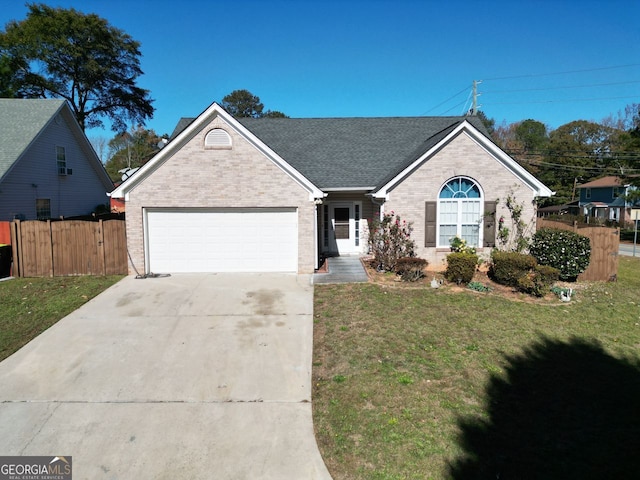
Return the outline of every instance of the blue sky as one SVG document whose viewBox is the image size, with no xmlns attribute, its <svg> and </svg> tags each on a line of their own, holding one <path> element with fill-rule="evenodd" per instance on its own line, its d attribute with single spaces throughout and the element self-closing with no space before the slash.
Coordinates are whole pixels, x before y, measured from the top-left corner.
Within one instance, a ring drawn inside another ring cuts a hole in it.
<svg viewBox="0 0 640 480">
<path fill-rule="evenodd" d="M 266 109 L 281 111 L 292 117 L 461 115 L 469 108 L 472 82 L 478 79 L 479 107 L 498 124 L 533 118 L 554 128 L 573 120 L 601 120 L 640 100 L 640 0 L 513 1 L 349 0 L 204 1 L 128 0 L 44 0 L 48 4 L 100 15 L 141 43 L 143 72 L 138 85 L 150 91 L 157 112 L 146 126 L 160 134 L 171 133 L 180 117 L 195 116 L 235 89 L 246 89 L 259 96 Z M 19 0 L 0 0 L 0 25 L 26 18 L 27 7 Z M 87 132 L 89 136 L 113 137 L 109 130 Z"/>
</svg>

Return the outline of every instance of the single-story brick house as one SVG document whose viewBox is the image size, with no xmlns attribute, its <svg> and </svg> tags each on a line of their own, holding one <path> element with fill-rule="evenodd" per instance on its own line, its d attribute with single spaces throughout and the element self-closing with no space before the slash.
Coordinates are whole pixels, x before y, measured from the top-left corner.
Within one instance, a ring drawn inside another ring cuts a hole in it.
<svg viewBox="0 0 640 480">
<path fill-rule="evenodd" d="M 496 240 L 496 216 L 509 215 L 503 203 L 510 192 L 524 209 L 523 220 L 535 222 L 535 197 L 552 196 L 552 192 L 492 142 L 478 117 L 348 118 L 295 119 L 287 118 L 234 118 L 215 102 L 195 119 L 182 119 L 164 149 L 112 192 L 112 197 L 126 199 L 128 249 L 136 269 L 147 273 L 257 271 L 314 272 L 322 255 L 366 254 L 370 221 L 391 210 L 413 224 L 418 256 L 440 264 L 449 251 L 449 239 L 458 235 L 488 254 Z"/>
</svg>

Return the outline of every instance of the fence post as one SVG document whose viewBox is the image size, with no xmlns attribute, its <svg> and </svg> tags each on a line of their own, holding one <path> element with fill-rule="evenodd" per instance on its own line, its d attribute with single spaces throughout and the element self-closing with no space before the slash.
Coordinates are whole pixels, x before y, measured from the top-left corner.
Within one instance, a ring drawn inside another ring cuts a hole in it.
<svg viewBox="0 0 640 480">
<path fill-rule="evenodd" d="M 21 254 L 20 249 L 21 245 L 20 226 L 20 220 L 14 220 L 11 224 L 10 232 L 11 236 L 12 251 L 13 263 L 12 268 L 14 276 L 19 277 L 21 276 Z"/>
<path fill-rule="evenodd" d="M 101 218 L 99 221 L 99 237 L 98 241 L 99 255 L 102 261 L 102 268 L 101 275 L 106 275 L 106 261 L 104 241 L 105 240 L 103 220 Z"/>
</svg>

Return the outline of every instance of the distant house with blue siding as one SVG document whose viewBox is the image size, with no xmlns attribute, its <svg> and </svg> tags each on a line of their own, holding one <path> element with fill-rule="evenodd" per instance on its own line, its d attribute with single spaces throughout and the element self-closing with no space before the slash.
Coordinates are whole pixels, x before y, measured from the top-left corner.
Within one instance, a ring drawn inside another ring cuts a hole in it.
<svg viewBox="0 0 640 480">
<path fill-rule="evenodd" d="M 99 205 L 108 204 L 107 193 L 114 189 L 113 184 L 93 148 L 79 125 L 66 101 L 55 99 L 0 99 L 0 221 L 16 219 L 30 220 L 66 217 L 91 214 Z"/>
<path fill-rule="evenodd" d="M 580 195 L 579 206 L 588 221 L 604 222 L 605 221 L 613 221 L 617 222 L 621 225 L 631 222 L 630 217 L 632 204 L 625 199 L 628 192 L 636 187 L 626 183 L 619 177 L 614 176 L 606 176 L 578 186 L 580 190 Z"/>
</svg>

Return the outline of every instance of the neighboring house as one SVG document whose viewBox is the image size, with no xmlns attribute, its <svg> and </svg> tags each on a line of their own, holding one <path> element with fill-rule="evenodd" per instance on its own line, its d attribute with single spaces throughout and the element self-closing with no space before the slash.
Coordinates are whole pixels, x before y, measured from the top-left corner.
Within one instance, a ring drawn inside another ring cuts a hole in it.
<svg viewBox="0 0 640 480">
<path fill-rule="evenodd" d="M 87 138 L 79 126 L 66 101 L 50 99 L 0 99 L 0 220 L 21 219 L 25 220 L 57 218 L 90 214 L 99 205 L 108 204 L 107 193 L 113 189 L 113 184 Z"/>
<path fill-rule="evenodd" d="M 606 176 L 578 186 L 580 190 L 580 196 L 579 205 L 587 221 L 615 221 L 622 225 L 628 223 L 632 223 L 631 216 L 631 210 L 632 204 L 625 199 L 628 192 L 636 187 L 629 184 L 625 184 L 621 178 L 616 176 Z"/>
<path fill-rule="evenodd" d="M 477 117 L 274 119 L 234 119 L 215 102 L 196 119 L 182 119 L 166 147 L 112 193 L 112 197 L 126 199 L 128 247 L 135 269 L 149 273 L 241 271 L 283 271 L 312 273 L 323 255 L 365 254 L 371 219 L 379 218 L 380 212 L 394 212 L 413 225 L 418 256 L 440 265 L 449 251 L 449 240 L 458 234 L 487 255 L 495 244 L 495 216 L 509 216 L 503 201 L 511 192 L 523 207 L 523 221 L 535 222 L 535 197 L 549 196 L 553 193 L 501 150 L 483 133 L 483 125 Z"/>
</svg>

